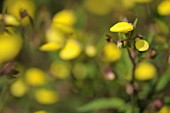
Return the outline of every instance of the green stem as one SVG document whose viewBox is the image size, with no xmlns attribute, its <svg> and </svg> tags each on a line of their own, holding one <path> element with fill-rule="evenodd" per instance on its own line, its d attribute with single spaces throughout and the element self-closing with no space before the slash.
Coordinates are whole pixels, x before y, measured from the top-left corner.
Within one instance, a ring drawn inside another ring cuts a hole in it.
<svg viewBox="0 0 170 113">
<path fill-rule="evenodd" d="M 3 88 L 0 100 L 0 113 L 2 113 L 5 106 L 7 100 L 8 90 L 8 85 L 5 85 Z"/>
<path fill-rule="evenodd" d="M 136 63 L 134 58 L 132 57 L 130 49 L 127 47 L 127 52 L 128 50 L 129 57 L 133 65 L 132 72 L 132 78 L 130 82 L 131 83 L 133 87 L 133 91 L 134 91 L 132 96 L 132 100 L 135 105 L 137 102 L 137 105 L 140 109 L 140 101 L 138 96 L 138 92 L 135 86 L 135 75 Z M 134 110 L 133 110 L 133 113 L 137 112 Z"/>
</svg>

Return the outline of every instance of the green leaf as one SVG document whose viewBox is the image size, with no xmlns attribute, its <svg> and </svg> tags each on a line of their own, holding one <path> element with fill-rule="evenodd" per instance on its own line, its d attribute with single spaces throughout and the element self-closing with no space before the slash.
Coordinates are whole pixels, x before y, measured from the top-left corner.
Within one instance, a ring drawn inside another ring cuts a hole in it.
<svg viewBox="0 0 170 113">
<path fill-rule="evenodd" d="M 119 59 L 119 63 L 118 61 L 115 68 L 117 75 L 118 73 L 119 77 L 126 78 L 127 79 L 131 79 L 131 74 L 133 66 L 131 59 L 129 57 L 128 51 L 126 49 L 122 49 L 122 56 L 120 60 Z"/>
<path fill-rule="evenodd" d="M 155 34 L 151 33 L 146 37 L 146 39 L 150 45 L 152 43 L 154 35 Z"/>
<path fill-rule="evenodd" d="M 165 104 L 169 104 L 170 102 L 170 97 L 168 96 L 166 96 L 166 98 L 165 96 L 163 100 Z"/>
<path fill-rule="evenodd" d="M 134 28 L 136 28 L 138 22 L 138 18 L 136 18 L 133 24 Z"/>
<path fill-rule="evenodd" d="M 162 89 L 166 87 L 166 86 L 170 80 L 170 65 L 165 72 L 161 77 L 160 80 L 157 85 L 156 88 L 157 91 L 161 91 Z"/>
<path fill-rule="evenodd" d="M 7 77 L 4 75 L 0 78 L 0 87 L 6 85 L 8 81 Z"/>
<path fill-rule="evenodd" d="M 83 112 L 85 112 L 95 110 L 103 109 L 114 108 L 120 110 L 124 109 L 121 107 L 125 105 L 125 103 L 122 99 L 118 98 L 104 98 L 102 99 L 98 99 L 86 104 L 79 108 L 78 107 L 78 111 Z"/>
</svg>

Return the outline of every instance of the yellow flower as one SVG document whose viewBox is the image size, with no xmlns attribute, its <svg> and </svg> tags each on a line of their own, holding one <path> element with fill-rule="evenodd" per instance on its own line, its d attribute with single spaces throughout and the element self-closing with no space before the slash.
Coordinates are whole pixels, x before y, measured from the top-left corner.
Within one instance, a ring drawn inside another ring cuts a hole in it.
<svg viewBox="0 0 170 113">
<path fill-rule="evenodd" d="M 66 63 L 62 62 L 53 62 L 50 67 L 50 71 L 53 76 L 60 79 L 64 79 L 68 77 L 70 74 L 70 69 L 68 65 Z"/>
<path fill-rule="evenodd" d="M 60 30 L 61 31 L 66 34 L 72 34 L 74 31 L 74 27 L 73 26 L 69 26 L 61 23 L 57 23 L 53 22 L 51 26 L 55 28 Z"/>
<path fill-rule="evenodd" d="M 73 31 L 73 26 L 76 22 L 76 18 L 74 12 L 72 10 L 66 9 L 64 10 L 63 10 L 55 14 L 52 21 L 52 26 L 66 33 L 72 33 Z"/>
<path fill-rule="evenodd" d="M 59 56 L 64 60 L 71 60 L 79 56 L 81 52 L 81 46 L 80 45 L 76 40 L 72 39 L 68 39 L 64 48 L 60 51 Z"/>
<path fill-rule="evenodd" d="M 120 59 L 121 57 L 121 52 L 116 45 L 117 44 L 111 43 L 109 43 L 104 46 L 102 51 L 103 51 L 102 59 L 107 62 L 114 62 Z"/>
<path fill-rule="evenodd" d="M 25 83 L 21 80 L 18 80 L 16 81 L 11 85 L 10 90 L 12 95 L 16 97 L 21 97 L 25 95 L 27 93 L 28 89 L 28 88 Z"/>
<path fill-rule="evenodd" d="M 92 45 L 88 45 L 85 49 L 86 54 L 90 57 L 94 57 L 95 56 L 97 52 L 95 47 Z"/>
<path fill-rule="evenodd" d="M 67 26 L 71 26 L 75 24 L 76 20 L 76 18 L 73 11 L 71 10 L 63 10 L 54 15 L 53 20 L 54 23 L 59 23 Z"/>
<path fill-rule="evenodd" d="M 34 86 L 42 85 L 46 83 L 47 79 L 45 72 L 40 69 L 36 68 L 31 68 L 27 70 L 25 74 L 25 78 L 28 84 Z"/>
<path fill-rule="evenodd" d="M 135 46 L 138 51 L 145 51 L 149 49 L 149 45 L 148 42 L 142 39 L 137 38 L 135 41 Z"/>
<path fill-rule="evenodd" d="M 84 0 L 83 6 L 84 4 L 84 6 L 87 10 L 88 11 L 93 14 L 101 16 L 105 15 L 111 12 L 113 8 L 114 0 Z"/>
<path fill-rule="evenodd" d="M 46 89 L 38 89 L 37 91 L 36 89 L 34 96 L 37 102 L 41 104 L 46 104 L 44 105 L 52 104 L 56 103 L 58 100 L 58 95 L 55 91 Z"/>
<path fill-rule="evenodd" d="M 0 33 L 0 63 L 3 63 L 12 59 L 15 57 L 16 57 L 20 50 L 22 45 L 22 39 L 20 35 L 12 33 L 8 34 L 10 33 L 2 32 L 4 33 Z"/>
<path fill-rule="evenodd" d="M 148 3 L 152 1 L 153 0 L 133 0 L 137 3 Z"/>
<path fill-rule="evenodd" d="M 59 30 L 54 28 L 55 27 L 50 27 L 46 32 L 46 37 L 47 43 L 41 46 L 40 49 L 42 51 L 55 51 L 61 49 L 63 46 L 65 41 L 65 37 L 64 36 Z"/>
<path fill-rule="evenodd" d="M 12 15 L 6 14 L 2 15 L 4 14 L 0 14 L 0 20 L 6 24 L 6 25 L 19 26 L 20 22 Z"/>
<path fill-rule="evenodd" d="M 170 113 L 170 107 L 168 106 L 163 106 L 158 113 Z"/>
<path fill-rule="evenodd" d="M 135 4 L 134 0 L 129 0 L 131 1 L 127 0 L 122 0 L 122 4 L 125 8 L 129 9 L 127 8 L 132 8 Z"/>
<path fill-rule="evenodd" d="M 49 113 L 49 112 L 42 110 L 40 111 L 33 112 L 36 113 Z"/>
<path fill-rule="evenodd" d="M 135 70 L 135 77 L 137 80 L 141 80 L 141 81 L 153 79 L 156 75 L 156 69 L 154 65 L 150 63 L 145 61 L 146 62 L 143 62 L 137 65 L 136 69 Z"/>
<path fill-rule="evenodd" d="M 55 51 L 59 49 L 60 47 L 61 46 L 54 42 L 49 42 L 45 44 L 40 47 L 40 50 L 43 51 Z"/>
<path fill-rule="evenodd" d="M 50 27 L 46 32 L 46 38 L 47 42 L 54 42 L 61 46 L 60 49 L 63 45 L 65 40 L 64 41 L 65 38 L 61 31 L 60 31 L 57 29 L 53 27 Z"/>
<path fill-rule="evenodd" d="M 110 28 L 110 31 L 113 32 L 119 32 L 126 33 L 133 30 L 133 25 L 129 23 L 125 22 L 120 22 L 116 24 Z"/>
<path fill-rule="evenodd" d="M 164 0 L 158 5 L 157 9 L 159 14 L 162 15 L 169 15 L 170 13 L 170 1 L 168 0 Z"/>
<path fill-rule="evenodd" d="M 14 16 L 18 19 L 22 21 L 20 22 L 24 25 L 25 25 L 29 23 L 29 17 L 27 16 L 23 18 L 21 15 L 22 12 L 24 16 L 25 15 L 24 12 L 25 14 L 25 10 L 27 14 L 33 18 L 34 16 L 35 7 L 32 1 L 30 0 L 5 0 L 4 4 L 3 5 L 3 9 L 4 11 L 7 10 L 7 14 L 8 13 Z"/>
</svg>

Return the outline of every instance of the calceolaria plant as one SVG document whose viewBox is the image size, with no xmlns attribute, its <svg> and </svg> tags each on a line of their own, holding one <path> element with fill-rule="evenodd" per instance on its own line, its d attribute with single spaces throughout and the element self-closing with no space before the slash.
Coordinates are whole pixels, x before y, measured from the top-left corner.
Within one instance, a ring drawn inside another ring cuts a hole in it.
<svg viewBox="0 0 170 113">
<path fill-rule="evenodd" d="M 170 0 L 63 0 L 1 0 L 0 19 L 0 113 L 170 113 L 170 92 L 169 88 L 170 84 L 170 31 L 169 17 L 170 13 Z"/>
<path fill-rule="evenodd" d="M 101 105 L 102 109 L 107 108 L 112 108 L 116 110 L 121 113 L 149 113 L 154 111 L 158 111 L 160 113 L 170 113 L 170 107 L 166 106 L 166 102 L 159 98 L 164 98 L 159 96 L 161 89 L 162 91 L 167 84 L 162 83 L 165 81 L 166 77 L 169 72 L 166 71 L 168 67 L 169 52 L 168 52 L 164 62 L 162 62 L 163 68 L 162 66 L 159 70 L 154 61 L 157 50 L 152 45 L 153 43 L 150 37 L 144 36 L 136 32 L 138 19 L 136 19 L 134 23 L 124 22 L 126 21 L 119 22 L 115 24 L 110 28 L 110 32 L 113 32 L 114 36 L 110 35 L 106 35 L 106 42 L 103 53 L 103 58 L 105 62 L 114 62 L 118 60 L 118 67 L 120 66 L 119 62 L 125 63 L 120 70 L 117 70 L 117 81 L 122 80 L 121 76 L 125 76 L 126 81 L 125 85 L 126 93 L 129 97 L 129 99 L 123 98 L 114 97 L 109 100 L 105 99 L 99 99 L 91 102 L 81 107 L 79 110 L 82 111 L 94 110 L 98 108 L 96 107 Z M 115 78 L 115 73 L 110 70 L 110 66 L 106 72 L 107 79 L 114 80 L 111 78 Z M 122 61 L 129 58 L 129 64 Z M 125 70 L 129 70 L 130 72 L 125 74 L 122 72 Z M 150 107 L 153 107 L 151 111 L 147 109 Z M 129 69 L 125 69 L 131 64 L 132 64 Z M 101 103 L 108 103 L 102 106 Z M 116 46 L 117 43 L 117 48 Z"/>
<path fill-rule="evenodd" d="M 128 80 L 130 85 L 127 86 L 127 93 L 131 95 L 132 97 L 131 99 L 133 108 L 128 107 L 130 108 L 125 109 L 125 111 L 131 109 L 130 111 L 135 113 L 140 112 L 138 113 L 142 113 L 147 110 L 148 107 L 152 102 L 153 97 L 155 96 L 157 92 L 155 88 L 155 87 L 159 86 L 160 81 L 161 83 L 161 78 L 159 74 L 162 74 L 166 72 L 164 72 L 160 73 L 159 71 L 152 60 L 152 56 L 156 55 L 155 54 L 154 48 L 150 48 L 151 43 L 152 44 L 151 40 L 149 43 L 147 37 L 144 37 L 135 32 L 137 25 L 138 19 L 136 19 L 134 23 L 123 22 L 119 22 L 113 25 L 110 29 L 110 31 L 118 34 L 117 39 L 113 40 L 108 40 L 107 39 L 108 43 L 113 43 L 117 42 L 117 48 L 121 49 L 125 49 L 128 52 L 129 58 L 132 64 L 131 72 L 131 76 L 129 80 Z M 148 91 L 145 95 L 145 97 L 142 97 L 141 94 L 143 92 L 141 88 L 139 88 L 139 86 L 142 82 L 148 84 Z M 170 112 L 168 109 L 164 110 L 164 108 L 160 109 L 160 113 Z M 112 54 L 112 58 L 118 58 L 115 56 L 119 55 L 118 53 L 114 52 L 114 53 L 118 55 L 115 55 Z M 108 38 L 112 38 L 112 36 L 107 36 Z M 163 63 L 167 64 L 167 60 Z M 162 67 L 166 70 L 167 67 Z M 112 50 L 108 50 L 110 51 L 114 51 L 113 48 Z M 127 104 L 131 105 L 128 103 L 127 103 Z"/>
</svg>

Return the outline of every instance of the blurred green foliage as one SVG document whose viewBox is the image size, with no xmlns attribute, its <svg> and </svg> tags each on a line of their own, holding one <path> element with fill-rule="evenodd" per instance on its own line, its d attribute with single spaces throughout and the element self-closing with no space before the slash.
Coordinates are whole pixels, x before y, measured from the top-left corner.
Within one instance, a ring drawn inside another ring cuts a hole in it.
<svg viewBox="0 0 170 113">
<path fill-rule="evenodd" d="M 170 84 L 170 46 L 169 33 L 170 25 L 169 21 L 170 17 L 170 0 L 4 0 L 1 7 L 0 22 L 0 100 L 0 113 L 170 113 L 170 92 L 169 88 Z M 114 33 L 108 30 L 114 25 L 123 21 L 128 26 L 118 26 L 121 33 Z M 135 44 L 137 38 L 141 41 L 138 49 Z M 143 51 L 139 51 L 140 47 L 144 47 Z M 142 45 L 145 41 L 148 45 Z M 141 65 L 144 61 L 146 65 Z"/>
</svg>

